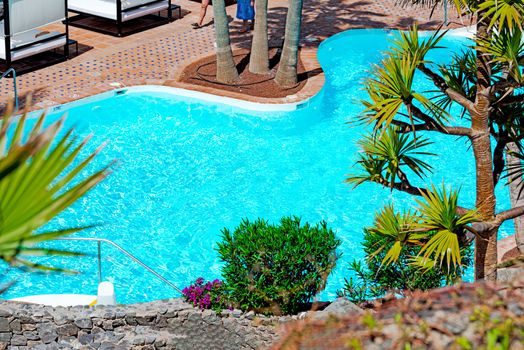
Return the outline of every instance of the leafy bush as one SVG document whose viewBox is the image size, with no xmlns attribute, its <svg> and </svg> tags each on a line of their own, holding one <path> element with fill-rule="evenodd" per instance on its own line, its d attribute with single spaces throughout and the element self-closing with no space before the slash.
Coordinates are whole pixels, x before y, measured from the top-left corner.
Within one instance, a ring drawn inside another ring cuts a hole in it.
<svg viewBox="0 0 524 350">
<path fill-rule="evenodd" d="M 268 314 L 286 314 L 295 313 L 312 299 L 314 295 L 325 288 L 326 279 L 336 265 L 337 255 L 336 250 L 340 242 L 324 220 L 313 227 L 307 223 L 302 224 L 299 217 L 283 217 L 278 226 L 261 219 L 251 222 L 245 218 L 233 233 L 226 228 L 222 230 L 222 242 L 218 244 L 219 257 L 225 263 L 222 272 L 231 301 L 240 309 L 251 310 Z"/>
<path fill-rule="evenodd" d="M 204 278 L 200 277 L 195 282 L 195 283 L 187 287 L 182 290 L 185 300 L 191 303 L 202 310 L 207 309 L 212 309 L 216 311 L 220 311 L 228 307 L 227 297 L 224 290 L 224 286 L 223 282 L 217 279 L 211 282 L 212 281 L 205 282 Z"/>
<path fill-rule="evenodd" d="M 440 287 L 445 284 L 450 284 L 460 279 L 461 271 L 472 263 L 470 248 L 462 248 L 462 267 L 457 269 L 437 265 L 430 269 L 424 271 L 417 265 L 413 263 L 413 258 L 420 255 L 422 247 L 415 245 L 407 245 L 403 247 L 397 261 L 389 264 L 383 264 L 383 260 L 394 243 L 386 238 L 367 229 L 364 232 L 363 249 L 366 255 L 364 262 L 353 261 L 348 268 L 355 273 L 355 278 L 346 279 L 344 287 L 338 294 L 358 303 L 371 299 L 381 297 L 390 292 L 401 294 L 405 291 L 426 290 Z M 377 254 L 377 246 L 382 248 Z"/>
</svg>

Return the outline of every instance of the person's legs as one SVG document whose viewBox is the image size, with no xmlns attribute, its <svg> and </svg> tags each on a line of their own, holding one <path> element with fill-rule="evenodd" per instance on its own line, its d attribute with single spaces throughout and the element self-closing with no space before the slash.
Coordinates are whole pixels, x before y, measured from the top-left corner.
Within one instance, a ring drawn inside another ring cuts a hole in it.
<svg viewBox="0 0 524 350">
<path fill-rule="evenodd" d="M 248 30 L 248 22 L 247 20 L 243 20 L 241 32 L 247 32 Z"/>
<path fill-rule="evenodd" d="M 198 23 L 199 26 L 202 26 L 203 24 L 204 19 L 206 15 L 207 9 L 210 3 L 210 0 L 202 0 L 200 15 Z"/>
</svg>

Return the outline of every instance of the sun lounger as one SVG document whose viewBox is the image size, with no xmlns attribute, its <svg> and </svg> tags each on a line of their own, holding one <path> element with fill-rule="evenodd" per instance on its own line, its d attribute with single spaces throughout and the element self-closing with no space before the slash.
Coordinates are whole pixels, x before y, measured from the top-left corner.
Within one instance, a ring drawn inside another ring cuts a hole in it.
<svg viewBox="0 0 524 350">
<path fill-rule="evenodd" d="M 4 60 L 8 68 L 16 61 L 47 51 L 62 47 L 64 48 L 64 56 L 60 59 L 67 59 L 68 53 L 68 33 L 67 24 L 64 24 L 64 32 L 50 32 L 40 28 L 49 24 L 63 21 L 67 19 L 67 11 L 66 0 L 47 0 L 44 2 L 41 0 L 2 0 L 0 8 L 2 15 L 0 22 L 0 59 Z"/>
<path fill-rule="evenodd" d="M 128 21 L 164 11 L 168 13 L 167 18 L 163 18 L 164 22 L 168 22 L 172 20 L 172 13 L 171 0 L 68 0 L 68 7 L 70 11 L 80 15 L 69 19 L 70 24 L 76 26 L 97 31 L 120 36 L 124 35 L 123 28 L 123 24 Z M 116 25 L 116 31 L 105 30 L 99 27 L 93 27 L 79 22 L 87 17 L 98 17 L 114 21 Z"/>
</svg>

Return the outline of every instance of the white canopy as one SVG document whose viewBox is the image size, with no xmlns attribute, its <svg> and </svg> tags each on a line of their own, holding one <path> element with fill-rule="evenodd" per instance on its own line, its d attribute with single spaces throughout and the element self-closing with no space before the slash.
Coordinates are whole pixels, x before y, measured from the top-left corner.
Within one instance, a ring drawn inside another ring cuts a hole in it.
<svg viewBox="0 0 524 350">
<path fill-rule="evenodd" d="M 55 22 L 64 20 L 66 15 L 66 0 L 9 0 L 9 13 L 10 29 L 11 35 L 15 35 L 24 32 Z"/>
</svg>

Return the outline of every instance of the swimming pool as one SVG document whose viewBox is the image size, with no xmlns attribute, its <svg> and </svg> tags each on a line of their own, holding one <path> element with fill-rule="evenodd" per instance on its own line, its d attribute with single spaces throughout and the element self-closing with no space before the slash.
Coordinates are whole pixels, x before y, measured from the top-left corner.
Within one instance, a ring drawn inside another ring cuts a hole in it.
<svg viewBox="0 0 524 350">
<path fill-rule="evenodd" d="M 135 87 L 108 93 L 61 107 L 51 112 L 50 121 L 68 112 L 67 125 L 74 126 L 80 135 L 95 134 L 88 152 L 107 140 L 108 144 L 90 171 L 117 158 L 118 162 L 111 176 L 52 223 L 52 227 L 101 224 L 76 236 L 107 238 L 124 247 L 182 288 L 200 276 L 209 279 L 220 278 L 220 263 L 214 250 L 222 227 L 234 228 L 243 217 L 277 220 L 284 215 L 298 215 L 311 222 L 325 220 L 336 230 L 343 243 L 339 251 L 343 254 L 322 298 L 332 298 L 348 275 L 347 264 L 354 258 L 363 258 L 359 246 L 364 226 L 371 224 L 374 212 L 391 200 L 400 208 L 413 204 L 409 195 L 382 189 L 377 185 L 367 184 L 353 190 L 343 182 L 355 161 L 358 150 L 355 142 L 365 131 L 362 127 L 346 125 L 362 110 L 358 100 L 366 97 L 358 84 L 366 75 L 371 63 L 378 60 L 393 32 L 378 30 L 356 30 L 340 34 L 324 42 L 319 51 L 319 58 L 326 74 L 326 83 L 322 91 L 308 102 L 298 106 L 263 107 L 252 103 L 229 104 L 229 100 L 160 87 Z M 56 293 L 96 293 L 97 279 L 96 246 L 62 242 L 55 244 L 91 254 L 83 258 L 45 259 L 49 263 L 79 270 L 80 276 L 17 274 L 18 283 L 3 296 L 8 298 L 31 294 Z M 103 274 L 115 284 L 118 302 L 123 303 L 139 302 L 175 296 L 174 291 L 160 282 L 112 248 L 103 246 Z M 474 186 L 466 182 L 474 172 L 473 159 L 463 140 L 431 135 L 436 143 L 428 149 L 439 155 L 432 162 L 436 171 L 430 178 L 435 183 L 445 182 L 461 189 L 461 205 L 472 206 L 474 202 Z M 452 50 L 458 50 L 465 40 L 450 36 L 444 41 Z M 507 189 L 499 186 L 499 207 L 508 207 Z M 511 223 L 501 228 L 501 237 L 512 233 Z M 435 59 L 441 61 L 449 59 L 449 53 L 443 50 Z M 420 90 L 431 89 L 430 85 L 420 80 Z M 464 149 L 463 157 L 456 157 L 459 149 Z"/>
</svg>

